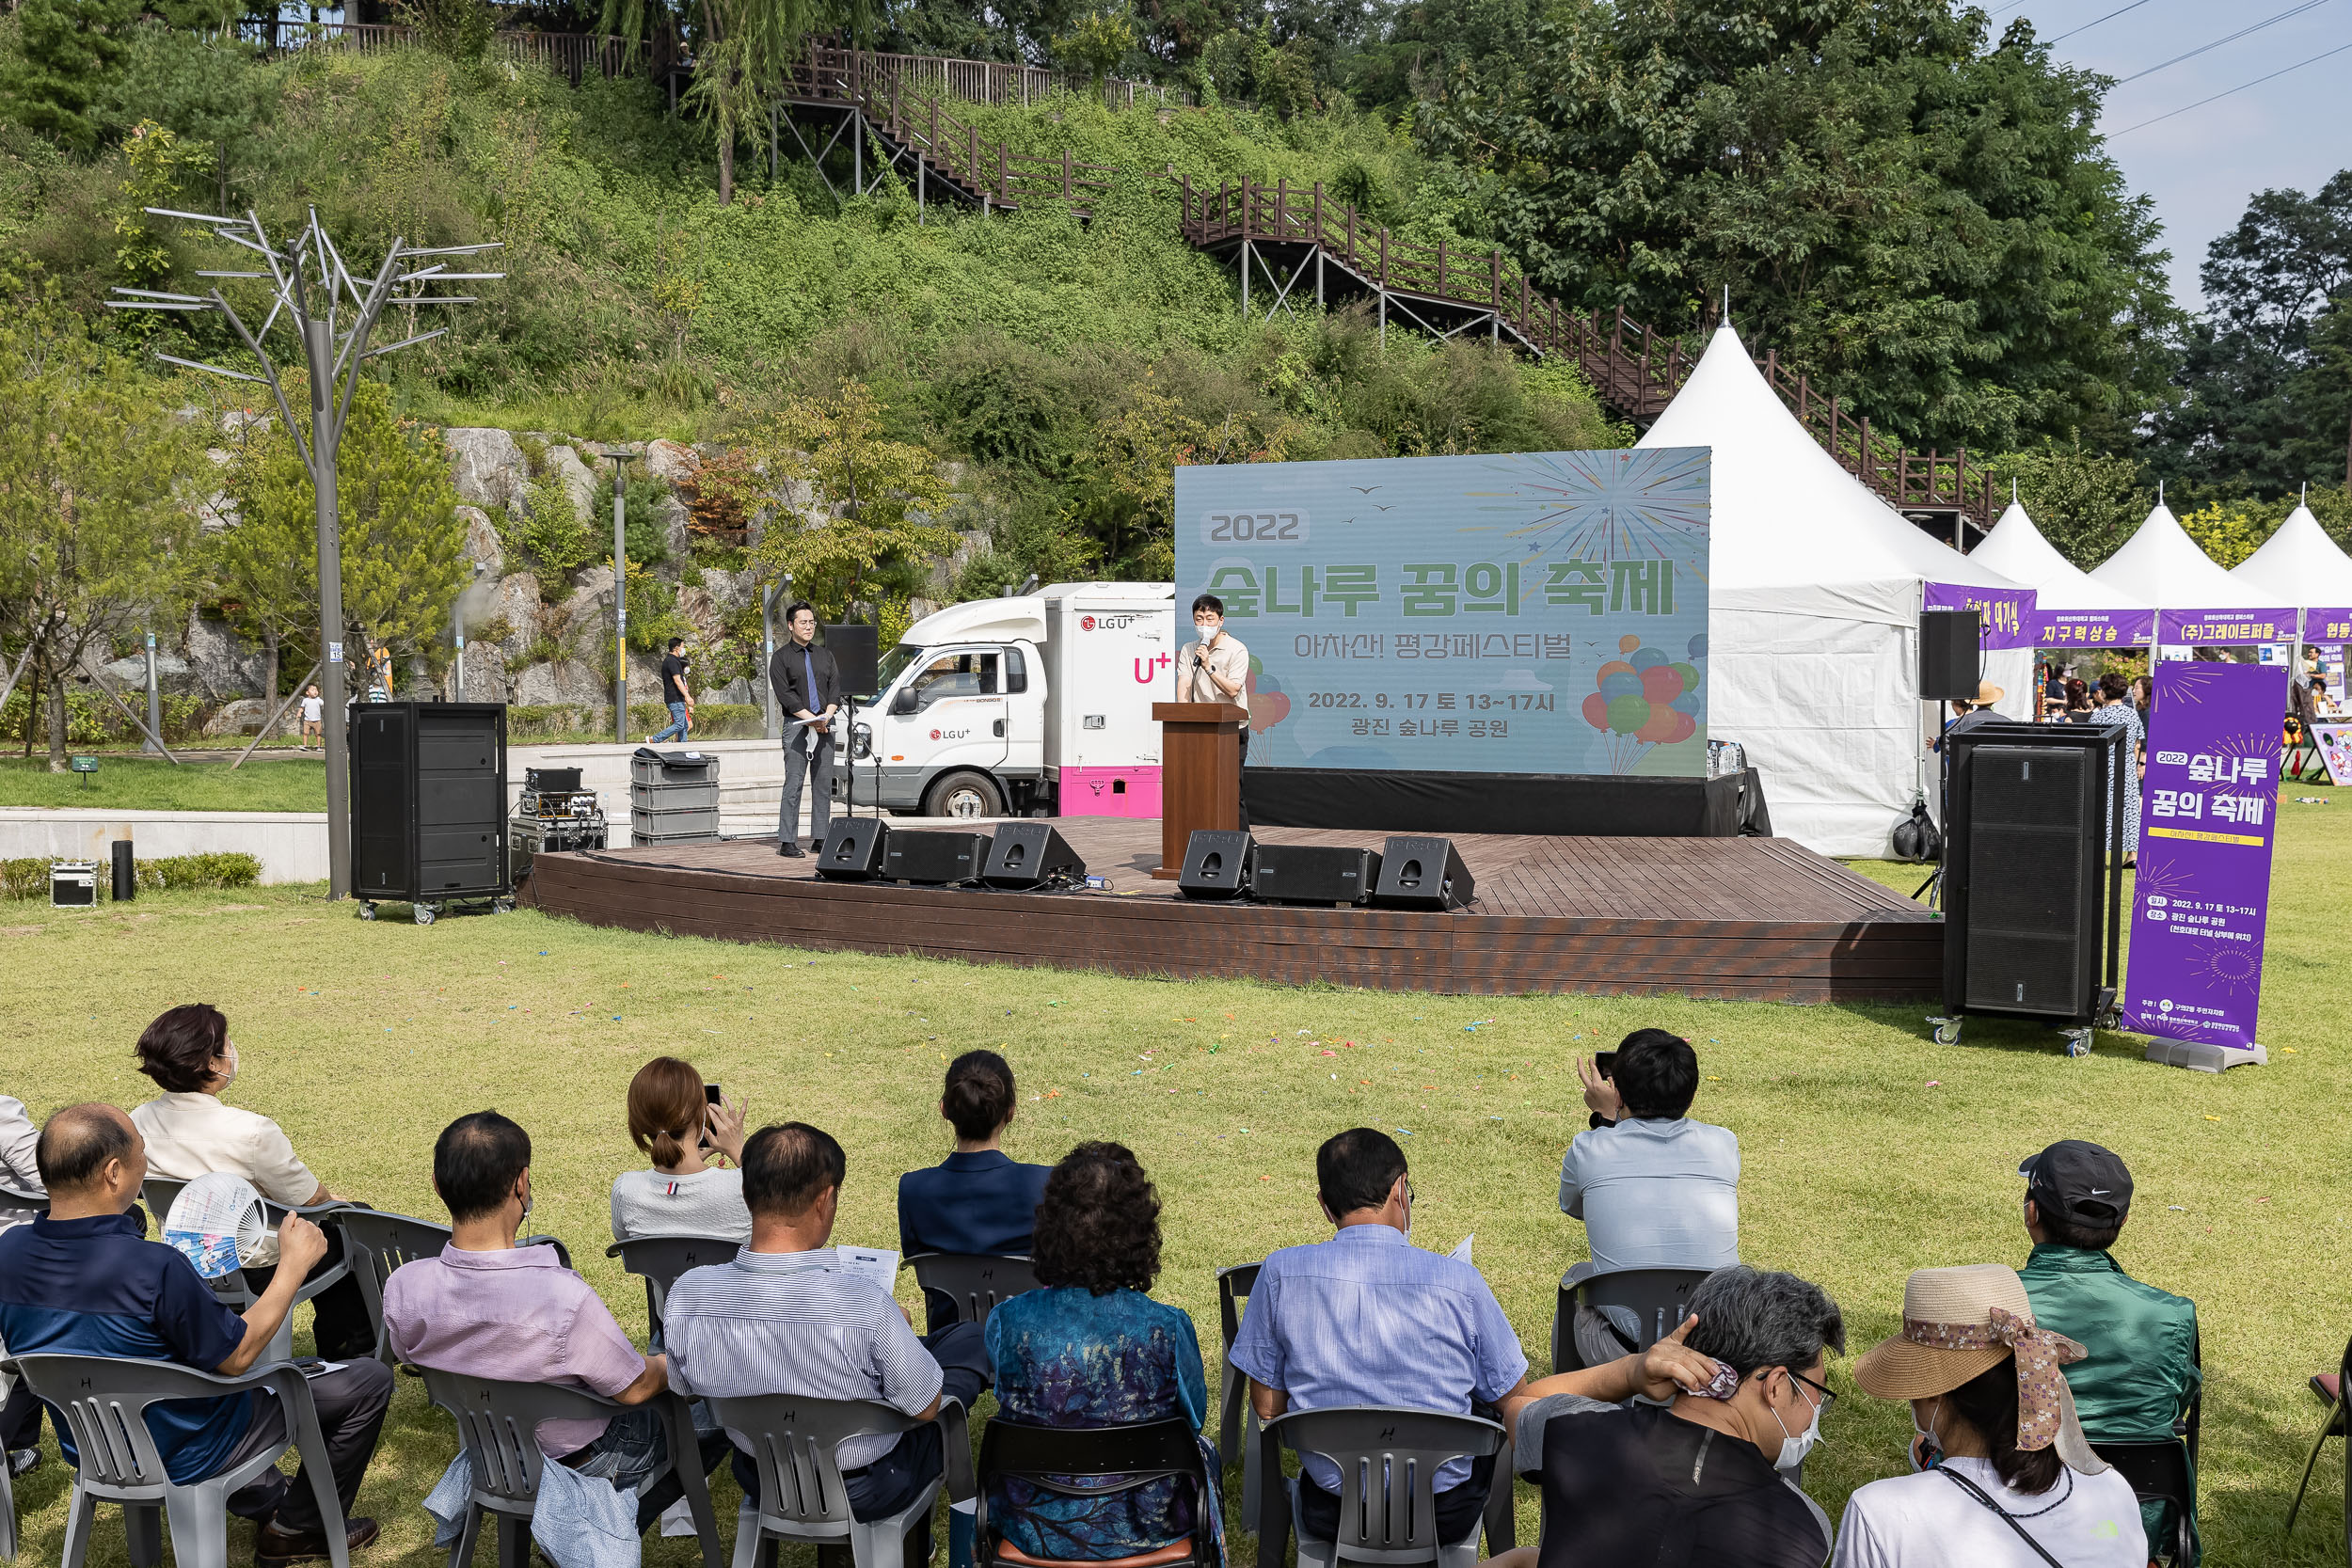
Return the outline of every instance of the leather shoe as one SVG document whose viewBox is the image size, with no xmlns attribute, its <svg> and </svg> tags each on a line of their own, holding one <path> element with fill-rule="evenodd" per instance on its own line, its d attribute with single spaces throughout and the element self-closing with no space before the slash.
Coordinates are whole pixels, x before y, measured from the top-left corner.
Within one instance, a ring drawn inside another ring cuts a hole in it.
<svg viewBox="0 0 2352 1568">
<path fill-rule="evenodd" d="M 255 1568 L 267 1568 L 332 1559 L 325 1532 L 283 1533 L 273 1524 L 262 1528 L 256 1537 Z M 356 1552 L 373 1544 L 378 1538 L 379 1527 L 373 1518 L 363 1517 L 347 1520 L 346 1551 Z"/>
<path fill-rule="evenodd" d="M 803 858 L 805 853 L 795 839 L 788 838 L 780 841 L 778 851 L 780 856 L 789 858 Z"/>
</svg>

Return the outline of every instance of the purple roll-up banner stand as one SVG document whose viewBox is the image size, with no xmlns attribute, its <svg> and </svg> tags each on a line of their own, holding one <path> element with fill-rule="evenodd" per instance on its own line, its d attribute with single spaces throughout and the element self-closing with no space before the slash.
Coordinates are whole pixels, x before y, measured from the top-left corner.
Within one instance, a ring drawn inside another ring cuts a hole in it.
<svg viewBox="0 0 2352 1568">
<path fill-rule="evenodd" d="M 2030 589 L 1999 589 L 1965 584 L 1950 584 L 1929 581 L 1925 585 L 1924 608 L 1928 610 L 1975 610 L 1980 617 L 1979 649 L 1987 652 L 2036 647 L 2034 617 L 2038 593 Z"/>
<path fill-rule="evenodd" d="M 2286 698 L 2286 671 L 2277 666 L 2185 660 L 2155 665 L 2122 1020 L 2125 1027 L 2152 1037 L 2147 1059 L 2209 1071 L 2267 1061 L 2256 1036 L 2278 794 L 2279 727 Z"/>
</svg>

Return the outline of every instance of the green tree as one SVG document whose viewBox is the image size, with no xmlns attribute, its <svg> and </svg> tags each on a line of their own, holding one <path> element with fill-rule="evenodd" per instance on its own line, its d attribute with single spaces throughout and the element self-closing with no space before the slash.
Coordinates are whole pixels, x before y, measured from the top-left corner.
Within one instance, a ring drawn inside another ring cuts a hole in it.
<svg viewBox="0 0 2352 1568">
<path fill-rule="evenodd" d="M 151 19 L 130 29 L 120 72 L 111 87 L 106 118 L 116 126 L 150 119 L 168 129 L 185 145 L 209 151 L 213 163 L 212 212 L 230 211 L 235 170 L 257 164 L 276 119 L 282 76 L 260 60 L 256 50 L 225 28 L 198 31 Z"/>
<path fill-rule="evenodd" d="M 2183 515 L 2179 519 L 2185 531 L 2211 558 L 2225 569 L 2234 568 L 2254 553 L 2275 529 L 2280 518 L 2259 516 L 2255 509 L 2244 505 L 2229 506 L 2217 502 Z"/>
<path fill-rule="evenodd" d="M 1761 9 L 1744 0 L 1627 0 L 1551 10 L 1506 71 L 1465 72 L 1417 115 L 1429 144 L 1502 182 L 1492 198 L 1500 231 L 1568 304 L 1627 310 L 1659 327 L 1679 331 L 1711 309 L 1726 285 L 1742 329 L 1885 426 L 1922 445 L 2003 447 L 2078 429 L 2118 439 L 2161 390 L 2157 333 L 2172 320 L 2149 201 L 2130 195 L 2096 135 L 2102 79 L 2056 63 L 2022 20 L 1988 48 L 1983 12 L 1933 0 L 1802 0 Z"/>
<path fill-rule="evenodd" d="M 49 695 L 48 747 L 51 770 L 66 770 L 67 684 L 85 664 L 108 658 L 117 641 L 146 626 L 175 622 L 187 611 L 199 565 L 195 488 L 204 459 L 189 427 L 174 414 L 180 400 L 91 341 L 72 316 L 51 302 L 14 301 L 0 317 L 0 631 L 21 650 L 30 643 L 40 689 Z"/>
<path fill-rule="evenodd" d="M 1999 455 L 1989 461 L 1996 491 L 2008 490 L 2013 482 L 2020 501 L 2048 542 L 2075 566 L 2089 571 L 2103 562 L 2130 537 L 2151 511 L 2155 498 L 2132 459 L 2089 451 L 2077 439 L 2065 442 L 2046 441 L 2032 449 Z"/>
<path fill-rule="evenodd" d="M 823 26 L 843 25 L 855 36 L 862 23 L 870 37 L 872 0 L 691 0 L 691 6 L 680 0 L 676 19 L 690 24 L 692 75 L 686 100 L 710 116 L 716 135 L 719 197 L 723 205 L 734 201 L 736 145 L 745 125 L 763 121 L 771 99 L 809 32 Z M 652 27 L 674 24 L 667 0 L 603 0 L 601 28 L 636 41 Z"/>
<path fill-rule="evenodd" d="M 931 451 L 885 436 L 881 405 L 865 385 L 851 380 L 827 400 L 795 398 L 751 439 L 750 448 L 771 479 L 809 484 L 822 512 L 807 517 L 778 508 L 752 559 L 761 581 L 792 576 L 795 592 L 817 607 L 820 620 L 839 620 L 851 603 L 929 556 L 945 553 L 956 545 L 954 531 L 928 521 L 945 509 L 948 499 Z M 765 496 L 739 497 L 748 513 L 768 502 Z"/>
<path fill-rule="evenodd" d="M 139 0 L 24 0 L 17 8 L 17 49 L 0 55 L 0 114 L 74 150 L 87 150 L 96 146 L 105 130 L 103 111 L 126 48 L 125 37 L 140 12 Z"/>
<path fill-rule="evenodd" d="M 1134 18 L 1124 3 L 1099 5 L 1073 17 L 1066 31 L 1053 40 L 1056 60 L 1072 71 L 1087 73 L 1097 90 L 1135 45 L 1136 34 Z"/>
<path fill-rule="evenodd" d="M 437 643 L 469 574 L 456 495 L 437 431 L 395 417 L 389 388 L 372 380 L 358 387 L 338 456 L 337 480 L 347 643 L 414 651 Z M 271 420 L 247 441 L 231 463 L 228 484 L 245 526 L 261 524 L 260 547 L 290 548 L 315 563 L 314 503 L 310 476 L 278 422 Z M 317 622 L 315 564 L 307 576 L 294 573 L 288 591 L 300 596 L 289 622 Z M 296 375 L 286 385 L 289 404 L 307 410 L 307 388 Z"/>
</svg>

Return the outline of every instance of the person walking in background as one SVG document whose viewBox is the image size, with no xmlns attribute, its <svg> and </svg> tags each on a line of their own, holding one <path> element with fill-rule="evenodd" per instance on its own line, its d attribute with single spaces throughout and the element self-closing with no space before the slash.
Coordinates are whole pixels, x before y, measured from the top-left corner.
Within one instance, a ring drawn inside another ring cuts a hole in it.
<svg viewBox="0 0 2352 1568">
<path fill-rule="evenodd" d="M 778 850 L 783 857 L 797 858 L 803 854 L 798 837 L 803 783 L 809 783 L 812 844 L 820 849 L 829 830 L 835 741 L 830 726 L 838 708 L 841 694 L 838 670 L 831 652 L 815 644 L 817 620 L 814 608 L 805 600 L 791 604 L 785 614 L 788 637 L 771 660 L 770 685 L 788 721 L 785 741 L 786 778 L 779 816 Z"/>
<path fill-rule="evenodd" d="M 2102 676 L 2098 687 L 2100 705 L 2091 714 L 2090 723 L 2123 729 L 2127 738 L 2120 758 L 2122 774 L 2123 806 L 2121 825 L 2122 863 L 2126 868 L 2135 867 L 2140 816 L 2140 773 L 2138 759 L 2146 737 L 2140 713 L 2129 700 L 2130 685 L 2119 673 Z M 2111 799 L 2106 818 L 2111 843 L 2118 825 Z"/>
<path fill-rule="evenodd" d="M 690 736 L 694 701 L 685 677 L 690 662 L 683 655 L 684 641 L 682 638 L 671 637 L 660 668 L 660 689 L 672 721 L 665 729 L 647 736 L 645 744 L 654 745 L 672 738 L 683 740 Z"/>
<path fill-rule="evenodd" d="M 300 750 L 311 750 L 314 745 L 323 749 L 323 724 L 324 702 L 317 685 L 313 684 L 308 687 L 300 704 L 301 728 Z"/>
<path fill-rule="evenodd" d="M 710 1100 L 700 1071 L 683 1059 L 664 1055 L 647 1062 L 633 1078 L 626 1101 L 630 1139 L 652 1159 L 651 1168 L 624 1172 L 613 1180 L 611 1196 L 611 1226 L 615 1242 L 648 1236 L 710 1237 L 743 1242 L 751 1234 L 751 1221 L 742 1197 L 741 1160 L 746 1105 L 740 1099 Z M 705 1148 L 738 1168 L 724 1169 L 707 1164 Z"/>
</svg>

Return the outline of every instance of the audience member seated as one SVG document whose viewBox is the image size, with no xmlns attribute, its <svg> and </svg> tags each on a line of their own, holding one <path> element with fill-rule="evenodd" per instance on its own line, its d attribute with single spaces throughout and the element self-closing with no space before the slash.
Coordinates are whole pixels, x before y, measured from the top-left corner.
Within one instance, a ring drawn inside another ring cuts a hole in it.
<svg viewBox="0 0 2352 1568">
<path fill-rule="evenodd" d="M 939 1113 L 954 1128 L 955 1149 L 940 1165 L 904 1173 L 898 1186 L 899 1247 L 903 1257 L 930 1253 L 1025 1257 L 1031 1252 L 1034 1217 L 1050 1167 L 1013 1162 L 1000 1147 L 1017 1108 L 1015 1082 L 1008 1062 L 993 1051 L 977 1050 L 959 1054 L 948 1068 Z M 954 1320 L 958 1308 L 950 1297 L 930 1292 L 927 1297 L 927 1330 L 937 1330 Z"/>
<path fill-rule="evenodd" d="M 243 1177 L 268 1201 L 289 1208 L 310 1208 L 334 1198 L 295 1153 L 288 1137 L 275 1121 L 255 1112 L 229 1106 L 219 1098 L 239 1074 L 240 1057 L 223 1013 L 207 1004 L 189 1004 L 168 1009 L 147 1027 L 135 1044 L 141 1070 L 166 1092 L 130 1112 L 147 1145 L 152 1175 L 183 1181 L 215 1171 Z M 311 1299 L 317 1352 L 328 1360 L 363 1356 L 373 1353 L 374 1331 L 358 1281 L 348 1276 Z M 266 1239 L 246 1273 L 247 1285 L 257 1292 L 268 1289 L 278 1259 L 275 1236 Z M 321 1269 L 342 1261 L 342 1236 L 333 1231 Z"/>
<path fill-rule="evenodd" d="M 1791 1275 L 1733 1265 L 1716 1272 L 1692 1293 L 1689 1320 L 1673 1338 L 1702 1357 L 1689 1388 L 1645 1377 L 1641 1391 L 1672 1402 L 1620 1405 L 1552 1386 L 1571 1377 L 1589 1384 L 1589 1374 L 1572 1373 L 1530 1384 L 1514 1418 L 1515 1464 L 1522 1470 L 1541 1469 L 1547 1524 L 1541 1549 L 1545 1568 L 1694 1568 L 1733 1562 L 1757 1568 L 1819 1568 L 1832 1547 L 1831 1521 L 1797 1485 L 1793 1475 L 1818 1438 L 1827 1405 L 1826 1354 L 1845 1348 L 1838 1307 L 1819 1287 Z M 1705 1376 L 1708 1365 L 1723 1370 L 1719 1381 Z"/>
<path fill-rule="evenodd" d="M 0 1402 L 0 1463 L 8 1464 L 9 1476 L 25 1474 L 39 1465 L 40 1406 L 21 1382 L 0 1372 L 0 1388 L 6 1391 Z M 37 1131 L 21 1101 L 0 1094 L 0 1185 L 32 1196 L 44 1196 L 36 1160 Z M 7 1194 L 0 1194 L 0 1231 L 31 1221 L 39 1210 L 11 1203 Z M 5 1342 L 0 1340 L 0 1355 L 5 1355 Z"/>
<path fill-rule="evenodd" d="M 1739 1257 L 1738 1184 L 1740 1164 L 1738 1137 L 1730 1130 L 1687 1117 L 1701 1078 L 1694 1051 L 1687 1041 L 1662 1029 L 1639 1029 L 1624 1038 L 1607 1079 L 1593 1061 L 1578 1060 L 1586 1103 L 1603 1124 L 1576 1135 L 1563 1162 L 1558 1203 L 1565 1215 L 1584 1222 L 1591 1257 L 1569 1269 L 1571 1282 L 1627 1269 L 1670 1268 L 1712 1271 L 1735 1264 Z M 1579 1306 L 1572 1327 L 1581 1360 L 1595 1367 L 1632 1351 L 1640 1328 L 1629 1311 L 1616 1307 L 1614 1318 Z"/>
<path fill-rule="evenodd" d="M 1317 1152 L 1319 1202 L 1337 1232 L 1329 1241 L 1278 1250 L 1264 1259 L 1230 1357 L 1251 1381 L 1250 1397 L 1261 1420 L 1287 1412 L 1345 1406 L 1393 1406 L 1468 1416 L 1476 1402 L 1494 1405 L 1523 1392 L 1527 1360 L 1491 1290 L 1471 1264 L 1409 1244 L 1412 1196 L 1405 1154 L 1391 1138 L 1373 1128 L 1356 1128 L 1328 1139 Z M 1494 1458 L 1447 1461 L 1437 1475 L 1436 1529 L 1440 1542 L 1459 1542 L 1476 1527 L 1493 1482 Z M 1319 1541 L 1335 1539 L 1340 1508 L 1338 1466 L 1323 1455 L 1304 1455 L 1299 1513 L 1302 1529 Z"/>
<path fill-rule="evenodd" d="M 178 1249 L 144 1239 L 140 1221 L 130 1216 L 149 1167 L 143 1138 L 131 1118 L 111 1104 L 71 1105 L 52 1115 L 39 1137 L 37 1163 L 52 1200 L 51 1213 L 0 1234 L 0 1335 L 13 1354 L 53 1353 L 169 1361 L 233 1378 L 254 1369 L 291 1308 L 299 1280 L 326 1252 L 322 1231 L 298 1216 L 288 1217 L 278 1235 L 283 1267 L 242 1319 L 222 1303 Z M 286 1440 L 288 1420 L 278 1401 L 247 1392 L 209 1400 L 175 1401 L 148 1407 L 146 1418 L 170 1480 L 188 1485 L 235 1467 Z M 375 1521 L 350 1517 L 392 1392 L 389 1370 L 371 1356 L 309 1378 L 352 1550 L 376 1540 Z M 290 1484 L 274 1469 L 229 1498 L 230 1512 L 261 1523 L 254 1560 L 263 1568 L 328 1558 L 326 1526 L 307 1476 Z M 53 1410 L 52 1421 L 68 1462 L 76 1461 L 69 1430 Z"/>
<path fill-rule="evenodd" d="M 463 1116 L 442 1131 L 434 1149 L 433 1184 L 451 1215 L 454 1234 L 438 1257 L 416 1259 L 396 1270 L 383 1286 L 384 1315 L 389 1344 L 399 1359 L 425 1369 L 511 1383 L 553 1385 L 594 1391 L 630 1408 L 612 1418 L 544 1419 L 534 1433 L 542 1453 L 571 1469 L 637 1495 L 637 1526 L 641 1534 L 684 1490 L 675 1467 L 648 1488 L 644 1482 L 668 1455 L 667 1430 L 648 1402 L 665 1387 L 664 1357 L 641 1354 L 589 1283 L 561 1263 L 553 1247 L 516 1244 L 517 1234 L 532 1207 L 530 1137 L 517 1124 L 492 1110 Z M 702 1462 L 707 1474 L 724 1453 L 724 1438 L 714 1432 L 704 1437 Z"/>
<path fill-rule="evenodd" d="M 1199 1433 L 1210 1406 L 1197 1333 L 1188 1313 L 1148 1297 L 1161 1259 L 1160 1199 L 1132 1151 L 1116 1143 L 1081 1143 L 1053 1169 L 1038 1210 L 1033 1256 L 1041 1289 L 1006 1300 L 992 1312 L 985 1331 L 1001 1418 L 1033 1426 L 1087 1429 L 1183 1418 Z M 1060 1560 L 1099 1560 L 1142 1554 L 1202 1532 L 1211 1543 L 1223 1539 L 1214 1493 L 1204 1501 L 1190 1484 L 1169 1477 L 1096 1498 L 1014 1478 L 990 1498 L 990 1517 L 1009 1545 L 1033 1557 Z M 1214 1448 L 1203 1444 L 1209 1476 L 1220 1474 Z"/>
<path fill-rule="evenodd" d="M 2130 1277 L 2110 1254 L 2128 1215 L 2134 1182 L 2121 1157 L 2095 1144 L 2068 1139 L 2051 1146 L 2019 1167 L 2029 1182 L 2024 1205 L 2025 1227 L 2034 1245 L 2021 1275 L 2035 1318 L 2044 1328 L 2081 1343 L 2087 1354 L 2064 1370 L 2085 1435 L 2092 1442 L 2167 1442 L 2199 1387 L 2196 1304 Z M 2151 1541 L 2169 1542 L 2173 1511 L 2161 1501 L 2143 1502 L 2143 1517 Z"/>
<path fill-rule="evenodd" d="M 709 1101 L 700 1071 L 680 1058 L 660 1055 L 641 1069 L 631 1083 L 627 1102 L 630 1138 L 653 1161 L 651 1169 L 624 1172 L 612 1182 L 610 1223 L 616 1242 L 650 1236 L 688 1236 L 747 1240 L 752 1227 L 742 1199 L 740 1169 L 746 1105 L 739 1100 Z M 724 1169 L 707 1164 L 704 1141 L 738 1169 Z"/>
<path fill-rule="evenodd" d="M 2081 1358 L 2083 1347 L 2037 1324 L 2024 1284 L 2007 1265 L 1974 1265 L 1916 1271 L 1905 1285 L 1901 1330 L 1857 1360 L 1854 1379 L 1868 1394 L 1910 1401 L 1914 1418 L 1913 1474 L 1870 1482 L 1851 1493 L 1839 1529 L 1833 1568 L 2142 1568 L 2150 1560 L 2138 1505 L 2129 1484 L 2092 1452 L 2078 1423 L 2061 1367 Z"/>
<path fill-rule="evenodd" d="M 932 1337 L 930 1350 L 914 1335 L 910 1318 L 882 1285 L 846 1267 L 831 1243 L 847 1166 L 840 1144 L 818 1129 L 796 1122 L 761 1128 L 744 1146 L 743 1194 L 753 1220 L 752 1242 L 732 1262 L 689 1270 L 671 1287 L 663 1313 L 672 1387 L 706 1399 L 773 1395 L 878 1402 L 929 1424 L 946 1396 L 970 1407 L 990 1378 L 980 1325 L 961 1323 Z M 944 1470 L 941 1430 L 926 1423 L 901 1434 L 857 1436 L 841 1444 L 836 1454 L 852 1516 L 866 1522 L 899 1513 Z M 950 1568 L 970 1568 L 972 1514 L 950 1513 Z M 758 1474 L 745 1449 L 734 1456 L 734 1474 L 749 1498 L 758 1498 Z"/>
</svg>

